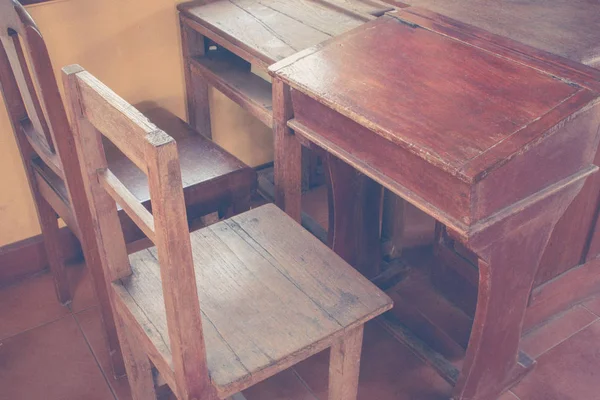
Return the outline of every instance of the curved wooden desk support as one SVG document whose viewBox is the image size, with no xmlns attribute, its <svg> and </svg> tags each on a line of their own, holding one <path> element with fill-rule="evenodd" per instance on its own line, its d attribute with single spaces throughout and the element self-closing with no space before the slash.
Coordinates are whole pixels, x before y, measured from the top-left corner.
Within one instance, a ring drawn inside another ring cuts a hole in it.
<svg viewBox="0 0 600 400">
<path fill-rule="evenodd" d="M 541 258 L 555 225 L 571 202 L 583 187 L 586 175 L 580 175 L 571 180 L 554 184 L 555 188 L 547 194 L 525 202 L 526 204 L 510 206 L 514 211 L 488 225 L 473 236 L 464 244 L 479 257 L 479 286 L 476 313 L 462 370 L 454 390 L 455 399 L 491 399 L 498 393 L 498 389 L 507 390 L 519 381 L 535 362 L 519 360 L 519 342 L 528 299 Z M 518 269 L 518 279 L 514 278 Z"/>
</svg>

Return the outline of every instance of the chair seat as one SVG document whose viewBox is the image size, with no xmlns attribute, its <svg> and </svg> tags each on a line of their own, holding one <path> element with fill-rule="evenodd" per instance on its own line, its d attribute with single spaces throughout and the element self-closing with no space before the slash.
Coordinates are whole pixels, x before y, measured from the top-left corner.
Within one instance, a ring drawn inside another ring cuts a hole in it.
<svg viewBox="0 0 600 400">
<path fill-rule="evenodd" d="M 390 298 L 274 205 L 268 204 L 194 232 L 190 234 L 207 352 L 207 361 L 211 379 L 220 397 L 224 398 L 242 390 L 328 347 L 347 330 L 360 325 L 391 308 L 392 302 Z M 129 255 L 133 275 L 114 283 L 119 304 L 145 331 L 158 353 L 170 363 L 170 348 L 157 252 L 154 247 Z"/>
<path fill-rule="evenodd" d="M 144 113 L 150 120 L 176 140 L 181 164 L 182 178 L 186 206 L 193 208 L 193 213 L 188 212 L 190 219 L 216 211 L 219 207 L 226 206 L 239 195 L 248 194 L 256 185 L 256 172 L 209 139 L 193 130 L 189 125 L 165 109 L 156 108 Z M 114 173 L 136 197 L 141 202 L 147 205 L 150 201 L 149 189 L 146 175 L 140 170 L 111 143 L 107 139 L 104 143 L 108 166 Z M 68 204 L 68 193 L 64 181 L 40 161 L 36 160 L 35 169 L 64 202 Z M 135 234 L 127 235 L 131 231 L 126 229 L 126 236 L 135 236 Z"/>
</svg>

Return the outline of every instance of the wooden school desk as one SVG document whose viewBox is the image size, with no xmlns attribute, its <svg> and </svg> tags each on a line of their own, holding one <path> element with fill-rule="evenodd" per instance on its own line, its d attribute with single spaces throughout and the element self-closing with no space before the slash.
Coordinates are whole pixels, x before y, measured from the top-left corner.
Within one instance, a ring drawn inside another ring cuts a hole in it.
<svg viewBox="0 0 600 400">
<path fill-rule="evenodd" d="M 536 363 L 518 348 L 529 295 L 542 254 L 559 219 L 596 168 L 593 163 L 598 145 L 600 120 L 600 85 L 587 69 L 569 61 L 462 26 L 455 26 L 406 9 L 388 14 L 311 49 L 305 50 L 270 67 L 273 79 L 273 108 L 276 149 L 275 167 L 277 204 L 299 221 L 300 216 L 301 144 L 326 150 L 334 197 L 342 197 L 350 191 L 344 183 L 348 168 L 355 168 L 439 221 L 439 240 L 474 263 L 477 302 L 462 364 L 451 363 L 393 318 L 386 322 L 389 330 L 406 342 L 454 386 L 453 399 L 493 400 L 523 377 Z M 334 211 L 334 249 L 343 255 L 352 244 L 351 235 L 343 231 L 344 223 L 355 209 L 346 205 Z"/>
<path fill-rule="evenodd" d="M 209 86 L 214 87 L 266 125 L 272 127 L 272 96 L 271 84 L 253 73 L 251 68 L 266 75 L 268 66 L 284 58 L 343 33 L 394 9 L 392 5 L 376 0 L 300 0 L 290 1 L 268 0 L 227 0 L 205 1 L 199 0 L 179 5 L 186 85 L 188 122 L 200 132 L 211 132 L 208 93 Z M 327 242 L 327 233 L 309 215 L 303 214 L 303 225 L 322 240 Z M 369 260 L 363 260 L 362 264 L 370 264 L 378 255 L 379 242 L 363 240 L 362 254 L 371 254 Z M 272 195 L 273 186 L 259 174 L 259 191 Z M 356 177 L 354 181 L 363 186 L 373 185 L 371 181 Z M 366 237 L 373 227 L 360 230 Z M 305 169 L 311 170 L 306 159 L 310 157 L 305 153 Z"/>
</svg>

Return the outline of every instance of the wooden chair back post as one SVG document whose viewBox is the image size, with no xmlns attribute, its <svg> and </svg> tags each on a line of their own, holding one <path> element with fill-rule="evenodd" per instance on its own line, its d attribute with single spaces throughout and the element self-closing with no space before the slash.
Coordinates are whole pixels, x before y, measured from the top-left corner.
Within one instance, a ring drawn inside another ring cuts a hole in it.
<svg viewBox="0 0 600 400">
<path fill-rule="evenodd" d="M 163 289 L 174 370 L 178 385 L 177 392 L 182 398 L 203 398 L 212 389 L 208 374 L 193 260 L 186 215 L 178 153 L 175 141 L 102 83 L 78 66 L 70 66 L 63 69 L 63 76 L 79 154 L 84 171 L 84 179 L 94 219 L 97 242 L 105 272 L 113 279 L 119 279 L 131 273 L 123 236 L 119 223 L 116 206 L 117 202 L 135 223 L 157 247 Z M 101 134 L 105 136 L 148 176 L 152 207 L 152 213 L 142 206 L 136 198 L 108 168 L 102 144 Z"/>
<path fill-rule="evenodd" d="M 15 0 L 0 0 L 0 83 L 10 119 L 35 201 L 48 255 L 48 261 L 54 274 L 58 276 L 60 269 L 52 266 L 63 263 L 59 239 L 50 237 L 58 230 L 56 212 L 62 217 L 81 242 L 83 252 L 94 281 L 94 286 L 107 335 L 107 342 L 112 355 L 113 366 L 115 375 L 122 375 L 124 370 L 113 318 L 110 309 L 107 289 L 92 231 L 88 228 L 92 223 L 78 158 L 76 153 L 74 140 L 47 49 L 43 38 L 35 23 L 24 8 Z M 64 182 L 68 203 L 60 196 L 60 204 L 47 202 L 36 181 L 41 177 L 35 170 L 41 161 Z M 62 286 L 69 290 L 68 282 L 64 277 Z M 35 168 L 32 159 L 37 159 Z"/>
<path fill-rule="evenodd" d="M 64 143 L 67 135 L 55 133 L 64 130 L 68 130 L 68 122 L 54 75 L 48 52 L 42 36 L 35 23 L 24 8 L 16 0 L 1 0 L 0 5 L 0 42 L 12 71 L 12 78 L 16 83 L 20 95 L 19 108 L 13 107 L 12 111 L 20 113 L 11 116 L 11 120 L 17 121 L 15 132 L 22 132 L 40 158 L 59 176 L 64 179 L 63 168 L 59 156 L 61 150 L 68 152 L 68 143 Z M 8 81 L 9 77 L 5 76 L 2 81 Z M 64 153 L 62 157 L 70 155 Z M 12 98 L 12 102 L 18 101 Z"/>
</svg>

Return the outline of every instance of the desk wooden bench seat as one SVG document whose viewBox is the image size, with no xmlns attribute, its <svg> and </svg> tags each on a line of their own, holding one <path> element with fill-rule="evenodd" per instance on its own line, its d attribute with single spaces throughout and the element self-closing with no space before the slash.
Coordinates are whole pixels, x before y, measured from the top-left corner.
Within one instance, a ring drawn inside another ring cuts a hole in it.
<svg viewBox="0 0 600 400">
<path fill-rule="evenodd" d="M 406 342 L 454 386 L 453 399 L 493 400 L 528 373 L 536 363 L 518 349 L 530 291 L 542 256 L 555 226 L 596 168 L 594 162 L 600 134 L 600 83 L 597 70 L 462 26 L 446 24 L 437 17 L 407 9 L 392 12 L 314 48 L 302 51 L 270 67 L 273 80 L 274 133 L 281 144 L 276 150 L 275 166 L 281 169 L 276 202 L 294 218 L 300 219 L 300 144 L 326 150 L 334 195 L 343 199 L 348 168 L 355 168 L 439 221 L 440 239 L 475 262 L 477 300 L 460 370 L 424 342 L 393 316 L 386 324 L 393 333 Z M 334 211 L 334 250 L 343 255 L 352 244 L 349 235 L 337 231 L 352 214 L 354 208 L 346 206 Z"/>
<path fill-rule="evenodd" d="M 171 134 L 177 142 L 180 156 L 185 200 L 188 206 L 186 210 L 190 222 L 200 217 L 219 210 L 223 216 L 232 208 L 234 213 L 243 211 L 249 207 L 251 194 L 256 184 L 256 172 L 230 154 L 225 152 L 215 143 L 191 129 L 190 126 L 164 108 L 154 108 L 144 114 L 162 129 Z M 147 179 L 144 174 L 109 141 L 105 141 L 104 145 L 108 162 L 117 176 L 146 208 L 150 209 L 150 195 Z M 60 210 L 59 215 L 74 224 L 69 224 L 79 237 L 79 231 L 74 216 L 69 210 L 70 205 L 68 191 L 64 181 L 40 160 L 33 160 L 34 167 L 38 174 L 38 185 L 44 194 L 55 200 L 51 203 L 55 209 Z M 145 238 L 144 234 L 125 213 L 121 208 L 119 214 L 126 242 L 130 243 Z"/>
</svg>

